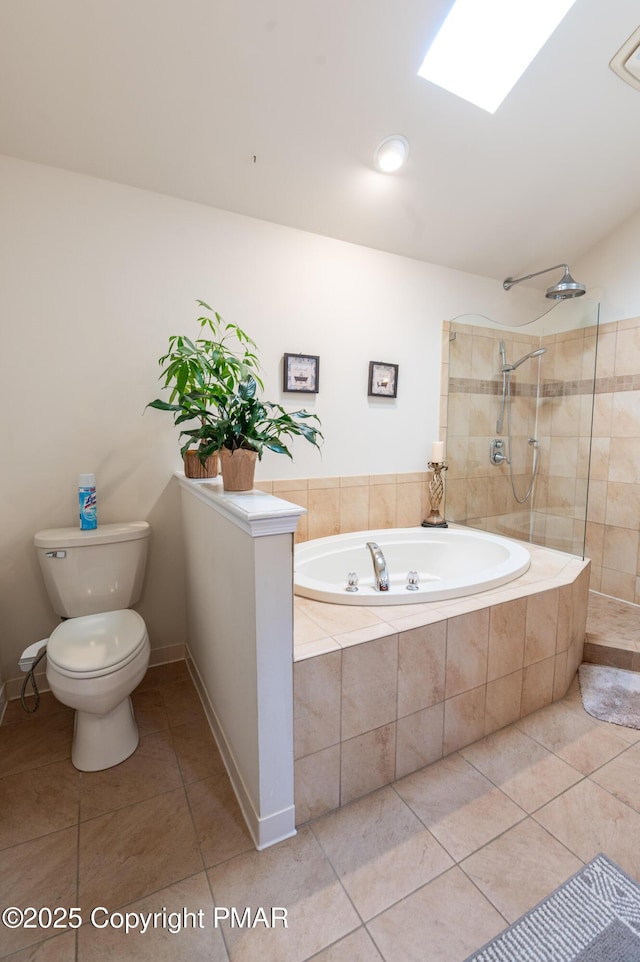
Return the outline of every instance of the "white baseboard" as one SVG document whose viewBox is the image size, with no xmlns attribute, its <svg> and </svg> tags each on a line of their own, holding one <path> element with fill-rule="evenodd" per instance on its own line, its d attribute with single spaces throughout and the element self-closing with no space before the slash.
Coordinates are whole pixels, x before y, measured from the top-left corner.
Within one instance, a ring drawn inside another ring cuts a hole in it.
<svg viewBox="0 0 640 962">
<path fill-rule="evenodd" d="M 245 784 L 218 718 L 190 653 L 187 647 L 186 660 L 188 668 L 204 709 L 213 735 L 217 745 L 255 847 L 260 851 L 296 834 L 295 823 L 295 805 L 291 806 L 285 810 L 273 813 L 266 817 L 259 817 Z"/>
</svg>

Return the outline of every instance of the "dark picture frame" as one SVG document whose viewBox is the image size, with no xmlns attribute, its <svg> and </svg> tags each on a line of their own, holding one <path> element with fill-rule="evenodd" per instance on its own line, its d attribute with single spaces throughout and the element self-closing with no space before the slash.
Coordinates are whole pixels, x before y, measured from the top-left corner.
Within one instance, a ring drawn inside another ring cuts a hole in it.
<svg viewBox="0 0 640 962">
<path fill-rule="evenodd" d="M 302 354 L 285 353 L 283 364 L 283 392 L 310 393 L 319 393 L 319 356 Z"/>
<path fill-rule="evenodd" d="M 399 365 L 385 362 L 369 361 L 368 396 L 386 397 L 393 398 L 397 397 L 397 392 Z"/>
</svg>

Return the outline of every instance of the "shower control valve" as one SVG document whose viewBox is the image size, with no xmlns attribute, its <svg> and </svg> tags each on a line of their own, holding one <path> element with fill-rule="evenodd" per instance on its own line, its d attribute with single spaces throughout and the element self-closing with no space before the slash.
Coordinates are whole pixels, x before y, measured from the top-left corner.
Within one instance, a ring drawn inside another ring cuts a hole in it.
<svg viewBox="0 0 640 962">
<path fill-rule="evenodd" d="M 498 465 L 502 463 L 508 462 L 508 459 L 504 452 L 504 439 L 495 438 L 490 443 L 490 462 L 494 465 Z"/>
</svg>

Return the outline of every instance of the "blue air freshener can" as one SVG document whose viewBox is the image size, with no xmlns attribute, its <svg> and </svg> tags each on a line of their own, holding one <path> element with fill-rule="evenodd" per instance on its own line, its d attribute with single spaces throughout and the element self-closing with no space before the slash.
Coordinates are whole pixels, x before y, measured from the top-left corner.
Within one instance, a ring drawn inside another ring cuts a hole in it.
<svg viewBox="0 0 640 962">
<path fill-rule="evenodd" d="M 79 502 L 79 512 L 80 528 L 83 530 L 89 530 L 96 529 L 98 525 L 97 520 L 97 504 L 95 475 L 86 473 L 79 476 L 79 486 L 78 490 Z"/>
</svg>

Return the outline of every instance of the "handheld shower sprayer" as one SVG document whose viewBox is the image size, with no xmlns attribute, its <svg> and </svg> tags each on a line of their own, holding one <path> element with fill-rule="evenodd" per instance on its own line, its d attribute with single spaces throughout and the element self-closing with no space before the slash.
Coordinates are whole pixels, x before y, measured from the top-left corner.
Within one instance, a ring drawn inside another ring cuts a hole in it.
<svg viewBox="0 0 640 962">
<path fill-rule="evenodd" d="M 499 343 L 499 350 L 501 358 L 501 371 L 503 379 L 501 411 L 496 424 L 496 433 L 500 434 L 502 431 L 505 407 L 507 399 L 510 394 L 510 377 L 511 373 L 527 360 L 536 357 L 543 355 L 547 349 L 542 347 L 530 352 L 511 364 L 507 362 L 505 342 L 502 339 Z"/>
<path fill-rule="evenodd" d="M 511 364 L 507 364 L 503 355 L 502 373 L 512 372 L 528 359 L 540 356 L 546 353 L 547 348 L 543 347 L 531 352 L 525 355 L 515 362 Z"/>
</svg>

